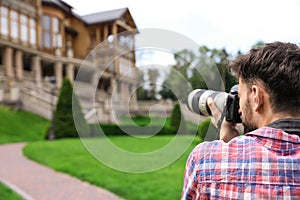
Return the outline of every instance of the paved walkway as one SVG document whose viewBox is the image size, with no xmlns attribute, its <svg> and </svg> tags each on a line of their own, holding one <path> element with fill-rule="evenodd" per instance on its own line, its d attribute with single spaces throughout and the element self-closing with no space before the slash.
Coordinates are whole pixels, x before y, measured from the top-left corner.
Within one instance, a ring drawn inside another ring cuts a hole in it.
<svg viewBox="0 0 300 200">
<path fill-rule="evenodd" d="M 121 199 L 110 192 L 74 178 L 68 175 L 61 173 L 55 171 L 30 160 L 23 156 L 22 149 L 25 145 L 25 143 L 15 143 L 17 144 L 0 145 L 0 181 L 7 185 L 22 196 L 27 200 L 110 200 Z"/>
</svg>

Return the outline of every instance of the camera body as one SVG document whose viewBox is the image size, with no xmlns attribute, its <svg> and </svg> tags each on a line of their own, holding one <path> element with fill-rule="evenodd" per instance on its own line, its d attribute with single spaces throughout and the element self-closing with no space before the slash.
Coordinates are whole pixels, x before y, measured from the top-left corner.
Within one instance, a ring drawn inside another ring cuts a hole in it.
<svg viewBox="0 0 300 200">
<path fill-rule="evenodd" d="M 238 84 L 236 85 L 231 88 L 230 93 L 214 91 L 212 90 L 197 89 L 192 91 L 188 96 L 188 101 L 187 99 L 188 107 L 189 109 L 194 112 L 201 115 L 207 116 L 211 116 L 211 112 L 207 104 L 207 99 L 210 97 L 214 99 L 215 105 L 222 113 L 225 112 L 225 117 L 226 121 L 234 123 L 241 123 L 242 121 L 240 117 L 239 110 Z"/>
</svg>

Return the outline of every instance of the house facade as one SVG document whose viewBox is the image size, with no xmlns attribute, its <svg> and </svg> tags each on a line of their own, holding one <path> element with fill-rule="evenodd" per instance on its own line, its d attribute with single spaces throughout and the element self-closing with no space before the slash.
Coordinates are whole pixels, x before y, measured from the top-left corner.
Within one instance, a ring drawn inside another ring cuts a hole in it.
<svg viewBox="0 0 300 200">
<path fill-rule="evenodd" d="M 96 87 L 94 107 L 91 107 L 91 102 L 86 101 L 82 106 L 90 121 L 97 119 L 104 122 L 108 122 L 112 120 L 111 96 L 113 88 L 117 88 L 114 102 L 121 111 L 122 105 L 127 106 L 130 98 L 130 104 L 134 107 L 136 103 L 136 95 L 133 89 L 137 82 L 135 71 L 135 54 L 134 50 L 137 28 L 128 8 L 126 8 L 80 16 L 72 11 L 72 6 L 61 0 L 0 0 L 0 102 L 4 104 L 11 104 L 18 105 L 23 109 L 32 111 L 47 118 L 51 118 L 51 104 L 53 99 L 55 100 L 64 78 L 67 78 L 83 88 L 76 94 L 84 100 L 84 92 L 92 86 Z M 50 77 L 56 82 L 50 83 Z M 82 65 L 84 70 L 91 69 L 82 72 Z M 77 74 L 81 70 L 80 76 Z"/>
</svg>

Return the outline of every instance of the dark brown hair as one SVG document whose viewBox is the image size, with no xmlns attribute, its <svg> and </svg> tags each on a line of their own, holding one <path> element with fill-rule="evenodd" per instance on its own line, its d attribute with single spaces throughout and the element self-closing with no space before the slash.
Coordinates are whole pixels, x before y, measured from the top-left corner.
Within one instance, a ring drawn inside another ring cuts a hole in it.
<svg viewBox="0 0 300 200">
<path fill-rule="evenodd" d="M 275 42 L 273 43 L 268 43 L 253 49 L 248 53 L 244 55 L 238 55 L 237 58 L 230 62 L 229 67 L 234 74 L 249 86 L 250 86 L 257 81 L 262 82 L 270 96 L 270 102 L 274 112 L 279 112 L 288 113 L 292 115 L 300 115 L 300 49 L 296 44 L 279 42 Z"/>
</svg>

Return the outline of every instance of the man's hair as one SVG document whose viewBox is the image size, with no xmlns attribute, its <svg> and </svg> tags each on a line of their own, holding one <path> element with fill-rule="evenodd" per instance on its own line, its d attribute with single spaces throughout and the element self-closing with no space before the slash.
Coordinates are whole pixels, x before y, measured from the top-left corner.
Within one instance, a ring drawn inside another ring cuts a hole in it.
<svg viewBox="0 0 300 200">
<path fill-rule="evenodd" d="M 250 87 L 254 82 L 261 82 L 270 96 L 270 101 L 273 111 L 276 112 L 288 113 L 295 116 L 300 114 L 300 49 L 296 44 L 279 42 L 275 42 L 273 43 L 268 43 L 263 46 L 260 46 L 253 49 L 248 53 L 244 55 L 238 55 L 237 58 L 229 63 L 229 67 L 233 73 Z"/>
</svg>

